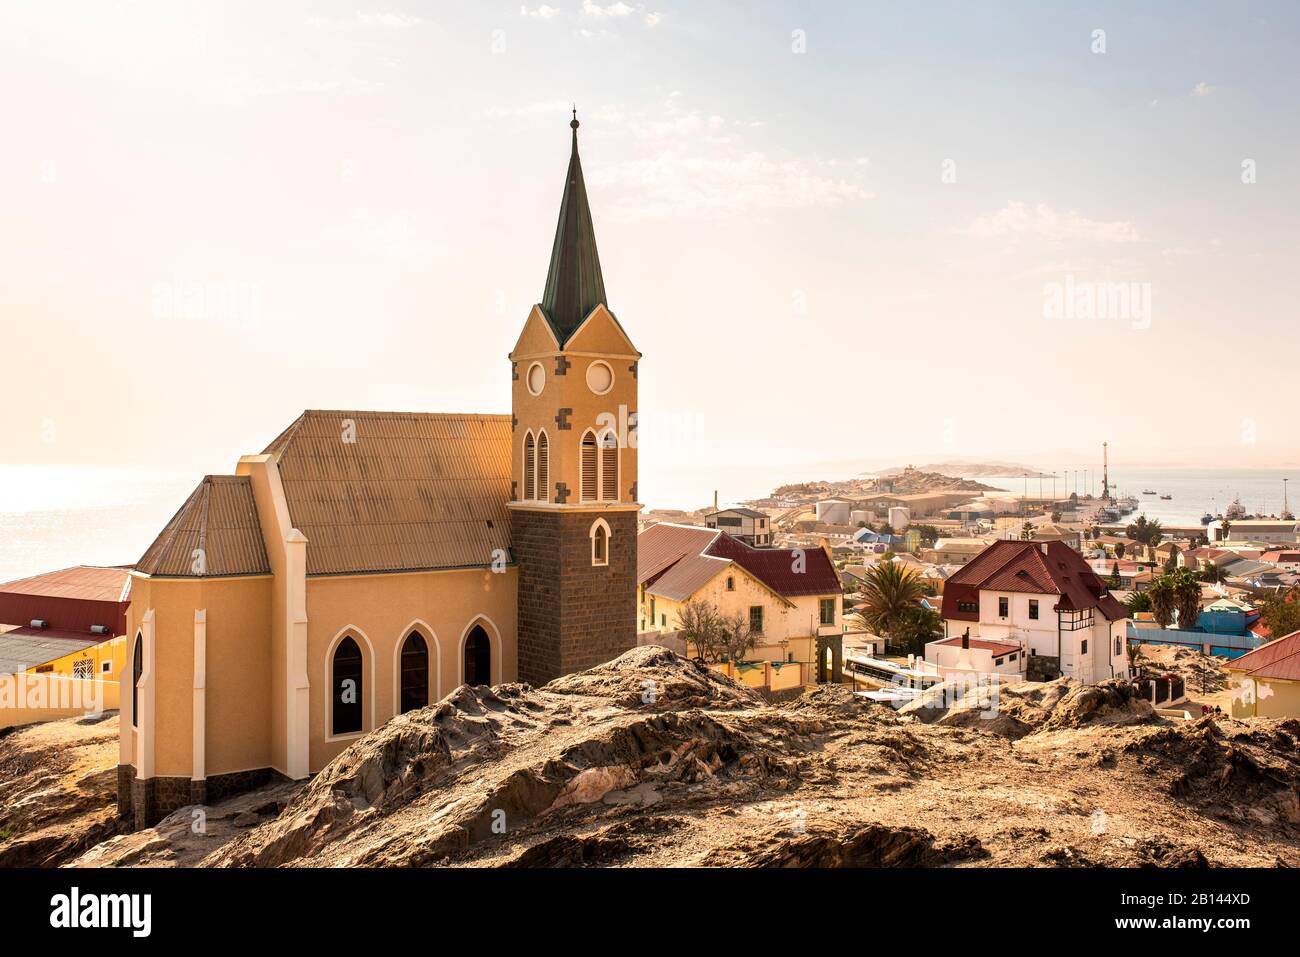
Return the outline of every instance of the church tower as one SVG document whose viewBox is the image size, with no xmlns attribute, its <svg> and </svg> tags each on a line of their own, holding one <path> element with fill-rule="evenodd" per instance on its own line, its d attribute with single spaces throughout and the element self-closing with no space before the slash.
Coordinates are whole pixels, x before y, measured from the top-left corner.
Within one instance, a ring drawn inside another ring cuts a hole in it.
<svg viewBox="0 0 1300 957">
<path fill-rule="evenodd" d="M 635 646 L 636 640 L 637 434 L 636 427 L 638 352 L 608 306 L 578 150 L 575 111 L 570 158 L 542 302 L 533 307 L 510 357 L 512 370 L 512 536 L 514 557 L 519 565 L 518 606 L 518 672 L 520 680 L 539 685 L 558 676 L 598 665 Z"/>
</svg>

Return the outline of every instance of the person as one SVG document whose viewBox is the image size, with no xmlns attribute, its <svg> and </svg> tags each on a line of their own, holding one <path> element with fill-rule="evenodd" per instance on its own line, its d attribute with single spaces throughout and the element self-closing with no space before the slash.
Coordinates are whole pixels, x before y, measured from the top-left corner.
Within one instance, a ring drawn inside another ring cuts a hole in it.
<svg viewBox="0 0 1300 957">
<path fill-rule="evenodd" d="M 1209 714 L 1210 712 L 1209 706 L 1206 704 L 1202 704 L 1201 711 L 1203 716 Z"/>
</svg>

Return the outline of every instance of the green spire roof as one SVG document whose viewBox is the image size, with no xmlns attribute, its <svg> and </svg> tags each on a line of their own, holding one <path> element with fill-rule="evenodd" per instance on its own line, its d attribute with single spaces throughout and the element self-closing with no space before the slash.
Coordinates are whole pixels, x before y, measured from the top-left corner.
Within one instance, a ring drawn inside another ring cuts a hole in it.
<svg viewBox="0 0 1300 957">
<path fill-rule="evenodd" d="M 604 304 L 608 307 L 598 255 L 591 212 L 588 202 L 577 146 L 577 128 L 576 109 L 570 125 L 573 132 L 571 154 L 544 294 L 541 305 L 562 347 L 597 304 Z"/>
</svg>

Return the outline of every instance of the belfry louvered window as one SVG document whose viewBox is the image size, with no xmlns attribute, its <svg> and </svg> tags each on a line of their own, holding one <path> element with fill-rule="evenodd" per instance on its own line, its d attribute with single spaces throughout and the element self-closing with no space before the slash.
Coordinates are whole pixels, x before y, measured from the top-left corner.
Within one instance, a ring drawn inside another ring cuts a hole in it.
<svg viewBox="0 0 1300 957">
<path fill-rule="evenodd" d="M 599 489 L 597 472 L 598 468 L 598 454 L 596 436 L 589 431 L 583 435 L 581 446 L 580 466 L 581 472 L 581 500 L 586 501 L 596 501 Z"/>
<path fill-rule="evenodd" d="M 523 498 L 530 501 L 536 497 L 535 480 L 535 440 L 532 433 L 528 432 L 524 440 L 523 475 Z"/>
<path fill-rule="evenodd" d="M 618 490 L 618 469 L 619 459 L 618 441 L 614 431 L 606 431 L 602 437 L 600 450 L 601 466 L 601 499 L 608 501 L 617 501 L 619 497 Z"/>
<path fill-rule="evenodd" d="M 549 501 L 549 442 L 546 432 L 541 432 L 538 437 L 537 444 L 537 480 L 536 497 L 542 501 Z"/>
</svg>

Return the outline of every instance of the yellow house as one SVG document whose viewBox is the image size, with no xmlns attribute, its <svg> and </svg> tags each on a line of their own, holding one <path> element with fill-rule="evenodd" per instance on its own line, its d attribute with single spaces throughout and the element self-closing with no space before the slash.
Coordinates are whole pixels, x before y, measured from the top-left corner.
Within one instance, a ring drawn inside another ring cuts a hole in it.
<svg viewBox="0 0 1300 957">
<path fill-rule="evenodd" d="M 92 566 L 77 566 L 0 585 L 0 683 L 0 728 L 118 707 L 118 678 L 125 664 L 127 642 L 124 636 L 131 578 L 128 569 Z"/>
<path fill-rule="evenodd" d="M 1227 665 L 1231 695 L 1231 712 L 1233 717 L 1300 717 L 1300 630 L 1259 647 L 1231 661 Z"/>
<path fill-rule="evenodd" d="M 806 666 L 807 681 L 818 674 L 819 649 L 831 648 L 836 668 L 841 654 L 840 639 L 843 633 L 841 590 L 837 573 L 825 549 L 756 548 L 717 529 L 662 523 L 643 530 L 638 541 L 638 622 L 641 632 L 674 632 L 681 628 L 681 611 L 690 601 L 708 601 L 728 616 L 740 615 L 757 637 L 757 644 L 749 658 L 768 662 L 798 662 Z"/>
<path fill-rule="evenodd" d="M 124 682 L 118 779 L 119 809 L 144 827 L 184 804 L 204 803 L 277 777 L 300 780 L 318 771 L 354 741 L 396 715 L 434 702 L 461 685 L 523 680 L 536 684 L 613 658 L 636 644 L 636 403 L 639 354 L 607 304 L 578 152 L 577 119 L 544 296 L 530 311 L 510 357 L 512 415 L 345 411 L 306 411 L 261 453 L 242 457 L 232 475 L 206 476 L 135 566 L 129 621 L 130 681 Z"/>
</svg>

